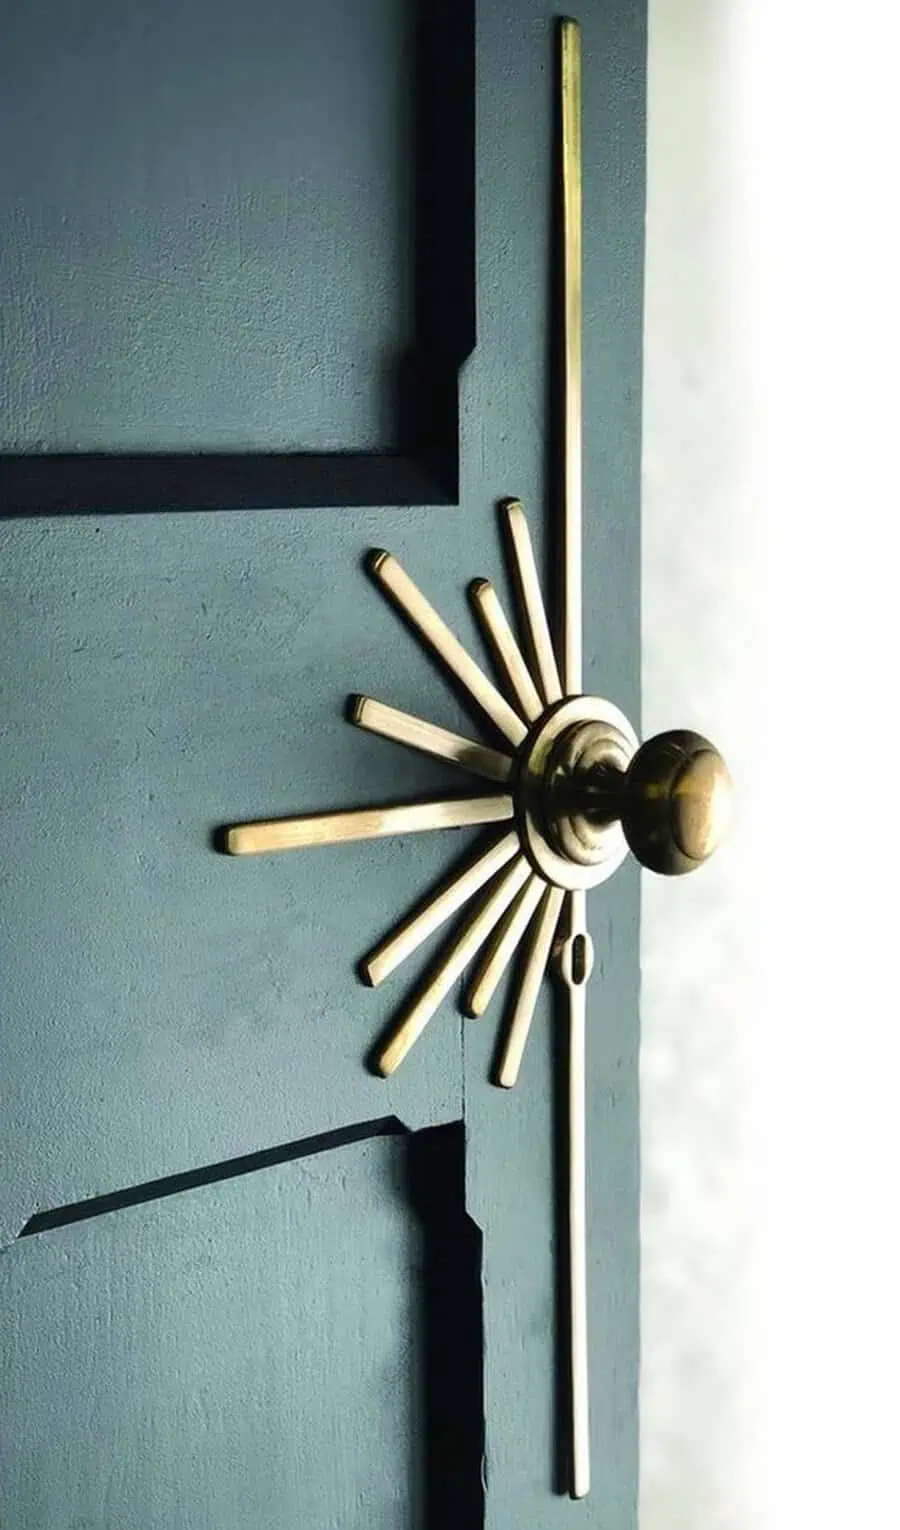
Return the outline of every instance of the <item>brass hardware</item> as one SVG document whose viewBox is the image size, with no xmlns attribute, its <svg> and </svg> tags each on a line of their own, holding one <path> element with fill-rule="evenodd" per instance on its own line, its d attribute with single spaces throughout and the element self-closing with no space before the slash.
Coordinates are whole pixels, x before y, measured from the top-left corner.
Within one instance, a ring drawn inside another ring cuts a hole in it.
<svg viewBox="0 0 900 1530">
<path fill-rule="evenodd" d="M 468 902 L 520 849 L 516 832 L 509 832 L 488 850 L 482 852 L 413 915 L 408 917 L 361 962 L 361 973 L 371 986 L 377 986 L 426 939 Z"/>
<path fill-rule="evenodd" d="M 675 730 L 659 734 L 644 743 L 633 757 L 621 786 L 621 818 L 626 839 L 638 860 L 649 869 L 665 875 L 682 874 L 696 869 L 715 851 L 724 836 L 730 816 L 732 791 L 730 775 L 721 755 L 703 736 L 687 730 Z"/>
<path fill-rule="evenodd" d="M 390 1038 L 381 1049 L 377 1061 L 378 1070 L 384 1077 L 395 1071 L 436 1011 L 445 996 L 485 941 L 529 875 L 528 862 L 519 854 L 497 879 L 487 900 L 476 912 L 442 957 L 433 975 L 402 1013 Z"/>
<path fill-rule="evenodd" d="M 514 499 L 505 502 L 502 508 L 509 540 L 521 619 L 527 634 L 537 682 L 547 703 L 561 699 L 562 691 L 557 664 L 528 527 L 521 501 Z"/>
<path fill-rule="evenodd" d="M 389 595 L 428 645 L 441 659 L 454 677 L 469 693 L 475 702 L 514 747 L 521 743 L 527 731 L 524 723 L 466 651 L 395 558 L 389 553 L 379 550 L 372 554 L 369 561 L 369 569 L 375 579 Z"/>
<path fill-rule="evenodd" d="M 524 716 L 531 723 L 544 711 L 544 704 L 535 685 L 493 586 L 486 578 L 472 581 L 469 591 L 472 602 L 484 630 L 493 655 L 504 673 Z"/>
<path fill-rule="evenodd" d="M 513 805 L 511 796 L 499 795 L 466 799 L 438 799 L 417 804 L 307 815 L 279 820 L 268 820 L 232 827 L 226 833 L 226 852 L 237 856 L 320 846 L 394 835 L 492 823 L 513 817 Z"/>
<path fill-rule="evenodd" d="M 533 874 L 496 927 L 471 978 L 462 1006 L 464 1012 L 473 1018 L 484 1014 L 496 989 L 517 949 L 545 890 L 544 881 Z"/>
<path fill-rule="evenodd" d="M 498 782 L 507 782 L 513 764 L 509 757 L 479 742 L 471 740 L 365 696 L 355 696 L 352 700 L 349 712 L 350 720 L 362 728 L 459 766 L 473 773 Z"/>
<path fill-rule="evenodd" d="M 526 954 L 522 978 L 515 996 L 513 1011 L 503 1045 L 495 1081 L 501 1087 L 512 1088 L 516 1083 L 540 987 L 548 962 L 565 895 L 559 887 L 547 886 L 541 907 Z"/>
<path fill-rule="evenodd" d="M 589 1449 L 585 1161 L 585 1099 L 586 993 L 595 958 L 586 919 L 586 892 L 611 877 L 631 849 L 644 866 L 670 876 L 692 870 L 712 854 L 723 834 L 732 792 L 725 763 L 707 740 L 685 730 L 661 734 L 639 746 L 634 730 L 615 704 L 582 692 L 582 218 L 580 33 L 576 22 L 565 20 L 559 28 L 561 250 L 562 501 L 556 525 L 562 582 L 561 627 L 553 643 L 524 508 L 517 498 L 501 506 L 515 591 L 518 639 L 490 582 L 479 579 L 469 588 L 473 606 L 512 702 L 487 676 L 392 555 L 379 550 L 368 565 L 377 583 L 505 741 L 505 748 L 480 743 L 367 697 L 351 698 L 351 722 L 504 786 L 499 793 L 234 826 L 226 832 L 226 849 L 235 856 L 514 819 L 515 823 L 406 918 L 360 963 L 363 978 L 376 986 L 450 918 L 481 893 L 467 920 L 409 999 L 377 1056 L 377 1069 L 386 1077 L 399 1066 L 463 971 L 482 953 L 465 994 L 465 1009 L 482 1015 L 521 944 L 526 956 L 511 990 L 511 1012 L 498 1059 L 494 1082 L 511 1089 L 518 1077 L 536 1002 L 558 927 L 563 931 L 553 965 L 564 992 L 569 1041 L 566 1278 L 568 1293 L 570 1494 L 582 1498 L 590 1487 Z"/>
</svg>

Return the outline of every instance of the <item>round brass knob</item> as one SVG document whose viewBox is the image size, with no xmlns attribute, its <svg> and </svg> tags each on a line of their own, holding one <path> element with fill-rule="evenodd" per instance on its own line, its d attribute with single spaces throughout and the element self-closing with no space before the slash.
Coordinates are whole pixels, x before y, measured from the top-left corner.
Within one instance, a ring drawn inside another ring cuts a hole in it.
<svg viewBox="0 0 900 1530">
<path fill-rule="evenodd" d="M 696 869 L 715 851 L 725 832 L 730 814 L 732 789 L 730 776 L 724 761 L 712 744 L 700 735 L 687 730 L 673 730 L 659 734 L 644 743 L 634 755 L 626 773 L 621 796 L 621 822 L 630 848 L 642 865 L 664 875 L 679 875 Z"/>
</svg>

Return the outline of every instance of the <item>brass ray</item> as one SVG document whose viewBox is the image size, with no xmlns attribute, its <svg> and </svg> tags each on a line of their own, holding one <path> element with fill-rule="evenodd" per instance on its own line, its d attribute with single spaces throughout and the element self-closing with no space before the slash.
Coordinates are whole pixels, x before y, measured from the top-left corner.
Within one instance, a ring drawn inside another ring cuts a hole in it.
<svg viewBox="0 0 900 1530">
<path fill-rule="evenodd" d="M 540 986 L 549 961 L 552 943 L 560 917 L 564 895 L 563 890 L 556 887 L 548 887 L 545 893 L 539 914 L 533 929 L 512 1013 L 502 1047 L 495 1079 L 496 1083 L 505 1088 L 512 1088 L 516 1083 L 535 1008 Z"/>
<path fill-rule="evenodd" d="M 528 635 L 535 671 L 544 700 L 549 704 L 562 698 L 562 691 L 558 668 L 539 580 L 529 531 L 522 504 L 517 500 L 507 500 L 502 507 L 510 546 L 516 590 L 520 609 L 520 618 Z"/>
<path fill-rule="evenodd" d="M 377 1069 L 384 1077 L 392 1074 L 404 1059 L 448 993 L 531 873 L 528 861 L 520 853 L 497 879 L 487 899 L 472 916 L 442 956 L 430 979 L 424 984 L 404 1010 L 386 1043 L 382 1047 L 377 1059 Z"/>
<path fill-rule="evenodd" d="M 469 772 L 497 782 L 507 782 L 512 769 L 513 759 L 482 743 L 472 740 L 366 696 L 357 696 L 352 699 L 349 715 L 351 721 L 361 728 L 463 768 Z"/>
<path fill-rule="evenodd" d="M 512 830 L 488 848 L 482 851 L 435 894 L 402 922 L 361 961 L 360 970 L 365 980 L 372 986 L 377 986 L 492 878 L 518 851 L 519 845 L 517 833 Z"/>
<path fill-rule="evenodd" d="M 477 579 L 469 587 L 470 597 L 492 652 L 513 693 L 522 712 L 529 722 L 536 720 L 544 710 L 543 703 L 493 585 L 487 579 Z"/>
<path fill-rule="evenodd" d="M 277 820 L 267 820 L 230 827 L 225 834 L 225 848 L 231 855 L 245 855 L 314 847 L 403 834 L 487 824 L 510 819 L 514 812 L 512 796 L 505 794 L 481 797 L 436 799 L 415 804 L 315 814 Z"/>
<path fill-rule="evenodd" d="M 377 551 L 371 555 L 368 566 L 374 578 L 404 614 L 426 643 L 438 656 L 456 679 L 515 749 L 523 741 L 527 731 L 525 724 L 443 621 L 394 556 L 384 551 Z"/>
<path fill-rule="evenodd" d="M 473 1017 L 479 1017 L 483 1015 L 520 943 L 540 901 L 546 884 L 537 875 L 533 875 L 520 892 L 497 926 L 480 957 L 469 983 L 463 1003 L 463 1012 Z"/>
</svg>

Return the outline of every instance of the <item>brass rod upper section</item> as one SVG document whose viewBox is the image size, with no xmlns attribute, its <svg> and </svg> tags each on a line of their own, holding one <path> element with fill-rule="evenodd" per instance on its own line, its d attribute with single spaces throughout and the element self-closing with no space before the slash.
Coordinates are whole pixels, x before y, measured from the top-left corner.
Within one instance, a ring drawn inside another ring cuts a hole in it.
<svg viewBox="0 0 900 1530">
<path fill-rule="evenodd" d="M 516 1083 L 542 980 L 550 957 L 551 947 L 559 920 L 564 896 L 563 889 L 551 886 L 545 891 L 542 905 L 533 931 L 527 953 L 522 978 L 502 1050 L 495 1081 L 502 1087 L 511 1088 Z"/>
<path fill-rule="evenodd" d="M 522 504 L 517 500 L 507 500 L 502 507 L 512 552 L 513 569 L 520 608 L 520 617 L 528 635 L 539 687 L 547 704 L 562 698 L 562 688 L 527 522 Z"/>
<path fill-rule="evenodd" d="M 514 829 L 478 855 L 414 913 L 405 919 L 361 961 L 362 975 L 370 985 L 377 986 L 477 892 L 515 855 L 519 847 L 518 835 Z"/>
<path fill-rule="evenodd" d="M 488 898 L 471 918 L 443 956 L 432 977 L 416 995 L 401 1017 L 378 1057 L 377 1066 L 382 1076 L 388 1076 L 399 1066 L 471 959 L 476 953 L 530 874 L 530 867 L 524 856 L 519 855 L 498 877 Z"/>
<path fill-rule="evenodd" d="M 358 695 L 352 699 L 350 717 L 352 722 L 369 731 L 461 767 L 474 774 L 501 783 L 508 780 L 512 769 L 513 759 L 494 749 L 368 697 Z"/>
<path fill-rule="evenodd" d="M 522 741 L 528 732 L 524 723 L 446 625 L 393 555 L 378 550 L 370 558 L 369 567 L 373 576 L 400 608 L 422 637 L 515 749 Z"/>
<path fill-rule="evenodd" d="M 514 811 L 512 797 L 505 793 L 486 797 L 438 799 L 416 804 L 307 815 L 301 817 L 264 821 L 231 827 L 226 832 L 225 849 L 232 855 L 245 855 L 314 847 L 402 834 L 487 824 L 510 819 Z"/>
<path fill-rule="evenodd" d="M 477 579 L 469 586 L 470 597 L 492 650 L 525 717 L 529 722 L 537 719 L 544 710 L 541 699 L 493 585 L 487 579 Z"/>
<path fill-rule="evenodd" d="M 582 124 L 580 27 L 568 18 L 561 23 L 561 144 L 562 206 L 563 410 L 562 431 L 563 527 L 562 676 L 566 695 L 580 695 L 583 689 L 582 450 L 582 295 L 583 273 L 582 238 Z"/>
</svg>

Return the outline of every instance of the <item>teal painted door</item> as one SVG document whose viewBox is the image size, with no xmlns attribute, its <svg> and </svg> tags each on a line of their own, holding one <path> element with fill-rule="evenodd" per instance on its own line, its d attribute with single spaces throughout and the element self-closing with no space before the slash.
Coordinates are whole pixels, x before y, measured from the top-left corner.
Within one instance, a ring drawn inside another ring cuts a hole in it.
<svg viewBox="0 0 900 1530">
<path fill-rule="evenodd" d="M 366 580 L 360 561 L 372 545 L 394 550 L 452 626 L 477 648 L 464 588 L 475 574 L 505 583 L 493 506 L 511 492 L 525 499 L 539 546 L 550 549 L 548 419 L 553 10 L 539 1 L 481 0 L 474 10 L 402 3 L 103 5 L 23 6 L 4 43 L 0 201 L 3 364 L 0 496 L 11 515 L 0 527 L 0 1046 L 2 1386 L 0 1520 L 5 1528 L 384 1526 L 496 1525 L 634 1527 L 637 1447 L 637 872 L 629 866 L 594 898 L 589 1093 L 593 1492 L 581 1507 L 559 1495 L 554 1390 L 553 1021 L 547 992 L 516 1091 L 489 1085 L 495 1021 L 463 1022 L 449 1002 L 390 1082 L 369 1074 L 365 1056 L 435 947 L 376 991 L 358 984 L 355 962 L 471 843 L 462 832 L 241 862 L 216 853 L 215 828 L 245 818 L 427 795 L 459 786 L 448 770 L 348 728 L 342 702 L 356 689 L 464 732 L 472 721 Z M 644 11 L 640 0 L 612 0 L 585 11 L 586 687 L 639 716 L 639 419 L 643 194 Z M 450 137 L 424 108 L 432 87 L 455 128 Z"/>
</svg>

